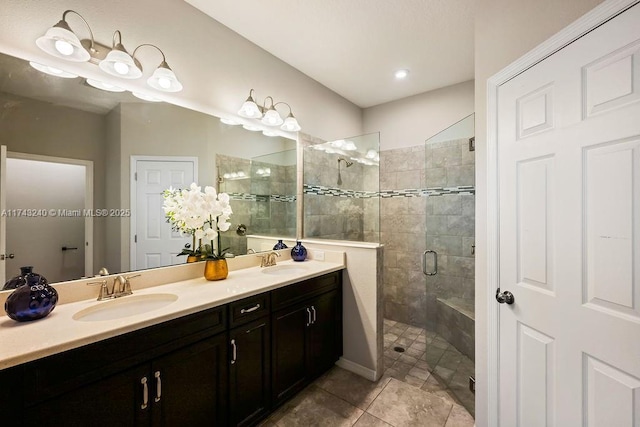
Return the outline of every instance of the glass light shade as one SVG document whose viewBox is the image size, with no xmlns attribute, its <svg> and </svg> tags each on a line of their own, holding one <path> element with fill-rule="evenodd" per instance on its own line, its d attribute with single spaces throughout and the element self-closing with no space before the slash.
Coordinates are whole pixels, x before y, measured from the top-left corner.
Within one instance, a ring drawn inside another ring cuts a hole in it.
<svg viewBox="0 0 640 427">
<path fill-rule="evenodd" d="M 250 131 L 260 131 L 261 129 L 260 127 L 248 124 L 243 124 L 243 128 Z"/>
<path fill-rule="evenodd" d="M 263 129 L 262 134 L 269 137 L 273 137 L 279 135 L 276 132 L 268 130 L 264 130 Z"/>
<path fill-rule="evenodd" d="M 290 114 L 284 121 L 284 122 L 281 127 L 282 130 L 293 132 L 299 131 L 302 129 L 301 128 L 293 114 Z"/>
<path fill-rule="evenodd" d="M 138 98 L 146 101 L 153 102 L 161 102 L 163 101 L 159 99 L 149 95 L 137 92 L 132 92 L 133 95 Z"/>
<path fill-rule="evenodd" d="M 87 78 L 86 82 L 93 87 L 103 90 L 113 92 L 123 92 L 126 90 L 124 89 L 114 85 L 93 79 Z"/>
<path fill-rule="evenodd" d="M 230 125 L 239 125 L 240 123 L 233 119 L 224 117 L 219 119 L 221 120 L 220 121 L 225 124 Z"/>
<path fill-rule="evenodd" d="M 49 66 L 38 63 L 32 61 L 28 63 L 35 69 L 41 72 L 58 77 L 65 78 L 74 78 L 78 77 L 78 75 L 67 72 L 54 67 Z"/>
<path fill-rule="evenodd" d="M 357 147 L 353 141 L 346 141 L 345 145 L 343 147 L 344 150 L 347 151 L 353 151 L 357 150 Z"/>
<path fill-rule="evenodd" d="M 174 72 L 169 68 L 164 65 L 167 63 L 164 63 L 156 69 L 152 75 L 147 81 L 148 85 L 155 89 L 162 91 L 169 92 L 180 92 L 183 88 L 182 84 L 179 82 Z"/>
<path fill-rule="evenodd" d="M 262 117 L 262 113 L 256 103 L 252 100 L 246 100 L 238 112 L 240 116 L 248 118 L 254 118 L 258 119 Z"/>
<path fill-rule="evenodd" d="M 77 36 L 70 30 L 63 27 L 68 27 L 64 21 L 60 21 L 56 26 L 49 28 L 45 34 L 36 40 L 36 45 L 45 52 L 53 56 L 58 58 L 76 62 L 87 62 L 90 58 L 90 54 L 82 45 Z"/>
<path fill-rule="evenodd" d="M 272 107 L 267 111 L 262 119 L 262 123 L 269 126 L 277 126 L 282 125 L 284 121 L 283 120 L 275 109 Z"/>
<path fill-rule="evenodd" d="M 135 63 L 132 57 L 118 45 L 109 52 L 104 60 L 100 62 L 99 67 L 105 72 L 111 75 L 118 77 L 130 79 L 135 79 L 142 76 L 142 71 Z"/>
</svg>

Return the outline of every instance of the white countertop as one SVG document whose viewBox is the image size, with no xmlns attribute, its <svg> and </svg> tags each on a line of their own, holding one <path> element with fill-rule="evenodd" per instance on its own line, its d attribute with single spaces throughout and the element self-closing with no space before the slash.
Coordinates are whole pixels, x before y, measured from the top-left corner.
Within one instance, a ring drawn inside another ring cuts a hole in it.
<svg viewBox="0 0 640 427">
<path fill-rule="evenodd" d="M 54 354 L 177 318 L 301 281 L 345 268 L 344 256 L 341 263 L 334 259 L 324 261 L 308 260 L 303 262 L 283 261 L 277 265 L 294 265 L 306 269 L 301 273 L 293 269 L 291 274 L 277 275 L 264 274 L 259 267 L 250 267 L 229 272 L 227 279 L 220 281 L 207 281 L 202 277 L 149 287 L 136 289 L 136 278 L 132 280 L 133 296 L 140 295 L 166 293 L 178 295 L 178 299 L 162 308 L 113 320 L 95 321 L 81 321 L 72 319 L 75 313 L 97 304 L 105 304 L 114 300 L 98 301 L 94 298 L 57 305 L 50 315 L 42 319 L 29 322 L 16 322 L 7 317 L 0 317 L 0 370 Z M 123 300 L 129 297 L 123 297 L 117 300 Z"/>
</svg>

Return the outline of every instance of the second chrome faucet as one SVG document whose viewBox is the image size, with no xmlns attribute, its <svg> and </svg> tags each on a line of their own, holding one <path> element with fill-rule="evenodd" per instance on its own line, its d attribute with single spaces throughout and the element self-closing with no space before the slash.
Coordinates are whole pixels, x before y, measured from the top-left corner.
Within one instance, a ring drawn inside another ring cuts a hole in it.
<svg viewBox="0 0 640 427">
<path fill-rule="evenodd" d="M 280 257 L 280 253 L 273 251 L 272 252 L 262 255 L 258 255 L 261 259 L 261 267 L 275 266 L 276 264 L 276 257 Z"/>
<path fill-rule="evenodd" d="M 90 282 L 89 285 L 100 285 L 100 291 L 97 300 L 100 301 L 107 299 L 111 299 L 133 294 L 131 287 L 130 279 L 141 276 L 138 273 L 137 275 L 127 276 L 119 275 L 114 278 L 111 288 L 109 290 L 107 279 L 96 282 Z"/>
</svg>

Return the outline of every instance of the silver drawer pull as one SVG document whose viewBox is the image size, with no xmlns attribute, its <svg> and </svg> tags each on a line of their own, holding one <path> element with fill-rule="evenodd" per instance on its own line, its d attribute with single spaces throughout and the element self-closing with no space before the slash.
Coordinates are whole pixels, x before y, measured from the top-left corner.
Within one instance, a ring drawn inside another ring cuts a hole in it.
<svg viewBox="0 0 640 427">
<path fill-rule="evenodd" d="M 241 309 L 240 313 L 243 314 L 252 312 L 257 310 L 261 307 L 260 304 L 256 304 L 256 305 L 250 308 L 245 309 Z"/>
<path fill-rule="evenodd" d="M 315 324 L 316 320 L 316 311 L 315 306 L 311 306 L 311 307 L 313 318 L 311 323 L 314 324 Z"/>
<path fill-rule="evenodd" d="M 307 321 L 306 325 L 307 327 L 311 325 L 312 321 L 312 317 L 311 312 L 309 307 L 306 308 L 307 314 Z"/>
<path fill-rule="evenodd" d="M 158 371 L 156 371 L 154 375 L 154 376 L 156 379 L 156 396 L 154 400 L 155 402 L 159 402 L 161 398 L 162 391 L 161 390 L 161 383 L 160 372 Z"/>
<path fill-rule="evenodd" d="M 148 405 L 148 393 L 147 378 L 146 376 L 142 378 L 141 379 L 141 383 L 143 386 L 143 401 L 141 407 L 141 409 L 146 409 Z"/>
</svg>

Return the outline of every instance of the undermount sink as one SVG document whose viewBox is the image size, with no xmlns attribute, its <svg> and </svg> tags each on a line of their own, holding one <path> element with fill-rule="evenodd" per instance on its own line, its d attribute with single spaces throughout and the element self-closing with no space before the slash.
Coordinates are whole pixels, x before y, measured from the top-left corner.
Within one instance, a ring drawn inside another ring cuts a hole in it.
<svg viewBox="0 0 640 427">
<path fill-rule="evenodd" d="M 159 309 L 164 307 L 174 302 L 178 299 L 178 295 L 167 293 L 158 293 L 156 294 L 134 295 L 122 297 L 104 302 L 99 302 L 92 306 L 77 312 L 72 316 L 74 320 L 81 321 L 100 321 L 113 320 L 131 316 Z"/>
<path fill-rule="evenodd" d="M 274 275 L 293 275 L 305 273 L 307 270 L 307 266 L 289 265 L 274 265 L 276 266 L 267 267 L 262 269 L 261 272 L 265 274 Z"/>
</svg>

